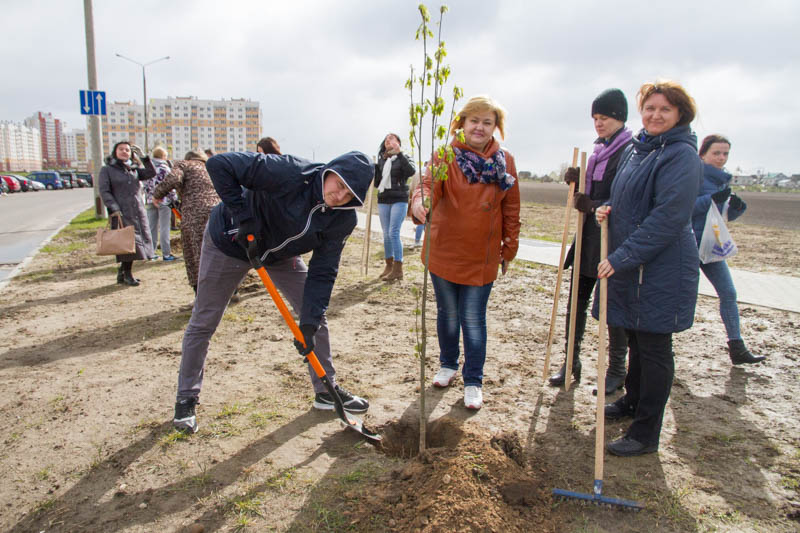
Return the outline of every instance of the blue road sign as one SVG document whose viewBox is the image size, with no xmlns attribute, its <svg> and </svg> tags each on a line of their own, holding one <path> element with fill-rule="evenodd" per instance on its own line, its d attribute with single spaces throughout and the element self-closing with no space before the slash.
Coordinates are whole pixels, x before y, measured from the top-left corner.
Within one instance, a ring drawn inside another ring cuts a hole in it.
<svg viewBox="0 0 800 533">
<path fill-rule="evenodd" d="M 106 96 L 104 91 L 80 90 L 80 110 L 82 115 L 106 115 Z"/>
</svg>

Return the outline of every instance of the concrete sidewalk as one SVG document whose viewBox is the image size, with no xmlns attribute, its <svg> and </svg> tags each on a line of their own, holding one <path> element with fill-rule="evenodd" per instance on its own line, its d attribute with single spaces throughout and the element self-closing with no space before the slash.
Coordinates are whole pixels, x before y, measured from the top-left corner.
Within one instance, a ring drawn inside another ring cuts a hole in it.
<svg viewBox="0 0 800 533">
<path fill-rule="evenodd" d="M 731 269 L 731 273 L 737 292 L 737 302 L 745 303 L 800 313 L 800 278 L 773 274 L 758 273 Z M 517 259 L 558 267 L 561 243 L 528 239 L 521 239 Z M 382 232 L 378 215 L 372 215 L 371 231 L 381 237 L 373 238 L 373 246 L 382 247 Z M 706 278 L 701 273 L 698 293 L 702 295 L 716 297 L 716 293 Z M 413 240 L 415 227 L 407 218 L 401 227 L 401 237 Z M 358 227 L 364 230 L 366 222 L 366 214 L 358 212 Z"/>
</svg>

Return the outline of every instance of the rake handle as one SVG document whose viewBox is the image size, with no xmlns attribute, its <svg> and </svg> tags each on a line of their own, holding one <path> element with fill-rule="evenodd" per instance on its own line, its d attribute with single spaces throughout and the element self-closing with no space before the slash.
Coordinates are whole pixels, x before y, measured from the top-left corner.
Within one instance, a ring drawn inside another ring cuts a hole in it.
<svg viewBox="0 0 800 533">
<path fill-rule="evenodd" d="M 605 381 L 607 350 L 607 304 L 608 280 L 605 276 L 599 280 L 599 307 L 597 377 L 596 429 L 595 456 L 595 479 L 600 481 L 602 486 L 604 460 L 604 435 Z M 601 235 L 600 262 L 606 260 L 608 255 L 608 217 L 601 224 Z"/>
<path fill-rule="evenodd" d="M 549 331 L 546 346 L 546 351 L 543 372 L 543 381 L 546 381 L 548 377 L 552 344 L 555 328 L 560 291 L 564 268 L 564 257 L 570 222 L 575 185 L 574 183 L 570 183 L 566 204 L 563 230 L 556 282 L 554 292 Z M 579 152 L 579 148 L 575 147 L 573 150 L 572 167 L 577 166 Z"/>
</svg>

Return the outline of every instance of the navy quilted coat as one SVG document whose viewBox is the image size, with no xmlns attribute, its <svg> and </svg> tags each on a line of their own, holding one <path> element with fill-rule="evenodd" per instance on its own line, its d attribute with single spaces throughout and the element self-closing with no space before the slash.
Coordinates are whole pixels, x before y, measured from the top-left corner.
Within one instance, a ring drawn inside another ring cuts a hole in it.
<svg viewBox="0 0 800 533">
<path fill-rule="evenodd" d="M 699 277 L 699 262 L 697 246 L 691 224 L 691 217 L 703 176 L 703 165 L 696 152 L 697 142 L 688 125 L 675 127 L 661 135 L 653 137 L 642 131 L 634 137 L 632 146 L 626 150 L 613 183 L 609 203 L 612 207 L 609 219 L 609 261 L 615 272 L 608 280 L 608 325 L 661 334 L 683 331 L 691 327 L 694 317 Z"/>
</svg>

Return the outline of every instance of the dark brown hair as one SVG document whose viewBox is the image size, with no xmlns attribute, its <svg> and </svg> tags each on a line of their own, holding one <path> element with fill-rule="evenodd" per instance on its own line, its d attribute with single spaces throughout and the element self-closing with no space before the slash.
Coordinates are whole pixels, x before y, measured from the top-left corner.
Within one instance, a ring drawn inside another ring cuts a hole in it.
<svg viewBox="0 0 800 533">
<path fill-rule="evenodd" d="M 272 154 L 281 155 L 280 148 L 276 140 L 271 137 L 264 137 L 257 142 L 257 148 L 261 148 L 262 153 L 267 154 Z"/>
<path fill-rule="evenodd" d="M 698 153 L 700 157 L 704 156 L 710 148 L 712 144 L 717 143 L 723 143 L 731 145 L 730 141 L 725 137 L 721 135 L 717 134 L 712 134 L 705 137 L 702 142 Z"/>
<path fill-rule="evenodd" d="M 122 144 L 127 144 L 131 150 L 131 160 L 134 165 L 141 165 L 141 162 L 132 149 L 132 143 L 127 140 L 123 140 L 116 143 L 113 147 L 111 154 L 111 159 L 118 161 L 116 155 L 116 151 L 118 146 Z M 125 162 L 120 161 L 121 164 Z"/>
<path fill-rule="evenodd" d="M 379 148 L 378 155 L 379 157 L 383 156 L 384 153 L 386 149 L 385 146 L 385 141 L 389 136 L 393 136 L 394 137 L 398 140 L 398 144 L 401 145 L 402 143 L 401 139 L 398 134 L 392 133 L 391 132 L 386 135 L 381 143 Z"/>
<path fill-rule="evenodd" d="M 653 94 L 662 94 L 672 106 L 677 107 L 680 117 L 677 126 L 687 125 L 693 121 L 696 115 L 696 105 L 694 100 L 679 83 L 671 80 L 659 80 L 653 83 L 646 83 L 641 86 L 637 94 L 639 112 L 642 111 L 645 103 Z"/>
</svg>

